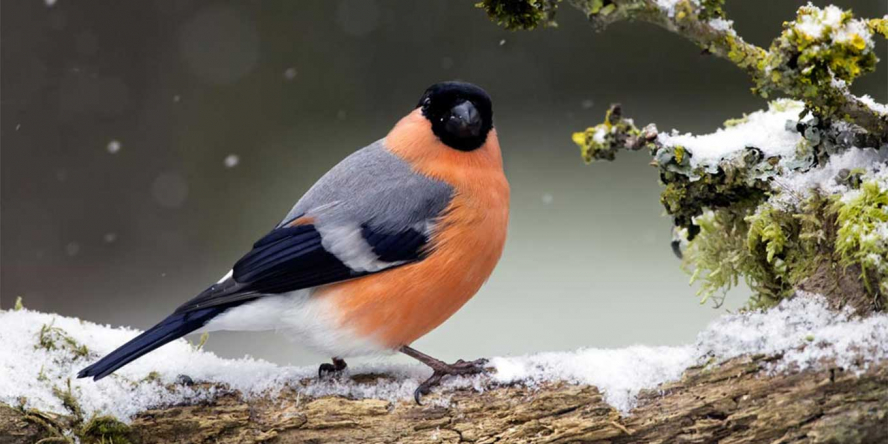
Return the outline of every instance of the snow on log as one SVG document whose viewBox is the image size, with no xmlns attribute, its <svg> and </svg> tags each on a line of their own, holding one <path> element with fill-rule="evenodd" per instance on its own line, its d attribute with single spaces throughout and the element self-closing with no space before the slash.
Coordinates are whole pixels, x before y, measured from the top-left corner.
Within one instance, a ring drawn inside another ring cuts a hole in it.
<svg viewBox="0 0 888 444">
<path fill-rule="evenodd" d="M 622 349 L 590 349 L 491 359 L 490 375 L 451 380 L 417 407 L 409 396 L 427 370 L 417 366 L 359 365 L 341 379 L 317 381 L 315 368 L 283 367 L 251 358 L 226 361 L 183 340 L 170 344 L 100 382 L 72 379 L 76 370 L 139 332 L 129 329 L 116 329 L 70 318 L 25 310 L 0 312 L 0 443 L 49 442 L 382 442 L 708 442 L 720 439 L 742 442 L 804 439 L 813 442 L 884 442 L 888 435 L 888 313 L 859 318 L 848 311 L 835 314 L 821 297 L 803 294 L 768 311 L 726 315 L 701 332 L 694 344 L 675 347 L 634 346 Z"/>
</svg>

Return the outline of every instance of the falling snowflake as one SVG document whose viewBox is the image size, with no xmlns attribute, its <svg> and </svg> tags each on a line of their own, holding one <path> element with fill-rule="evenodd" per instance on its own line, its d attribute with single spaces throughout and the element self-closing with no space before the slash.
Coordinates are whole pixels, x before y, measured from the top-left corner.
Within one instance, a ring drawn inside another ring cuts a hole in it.
<svg viewBox="0 0 888 444">
<path fill-rule="evenodd" d="M 80 244 L 76 242 L 71 242 L 66 245 L 65 250 L 66 254 L 69 256 L 76 256 L 80 251 Z"/>
<path fill-rule="evenodd" d="M 109 153 L 114 154 L 120 151 L 122 145 L 121 144 L 118 140 L 111 140 L 107 145 L 106 149 Z"/>
<path fill-rule="evenodd" d="M 224 160 L 224 164 L 226 168 L 232 168 L 238 165 L 240 160 L 238 155 L 233 154 L 229 154 Z"/>
</svg>

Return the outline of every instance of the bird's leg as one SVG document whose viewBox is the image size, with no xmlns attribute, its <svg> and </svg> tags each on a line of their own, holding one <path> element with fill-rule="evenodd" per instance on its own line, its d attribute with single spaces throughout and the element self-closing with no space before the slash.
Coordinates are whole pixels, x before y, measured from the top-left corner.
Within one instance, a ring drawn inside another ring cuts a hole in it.
<svg viewBox="0 0 888 444">
<path fill-rule="evenodd" d="M 454 376 L 480 374 L 486 371 L 484 367 L 488 360 L 482 358 L 474 361 L 465 361 L 461 359 L 451 365 L 418 351 L 408 346 L 402 346 L 399 351 L 427 365 L 433 369 L 433 375 L 425 381 L 421 383 L 414 393 L 414 398 L 417 403 L 421 405 L 421 397 L 431 392 L 431 388 L 439 384 L 445 376 L 452 375 Z"/>
<path fill-rule="evenodd" d="M 334 357 L 332 359 L 332 363 L 325 363 L 320 365 L 318 373 L 319 375 L 319 379 L 324 377 L 328 375 L 337 375 L 347 368 L 347 363 L 343 359 Z"/>
</svg>

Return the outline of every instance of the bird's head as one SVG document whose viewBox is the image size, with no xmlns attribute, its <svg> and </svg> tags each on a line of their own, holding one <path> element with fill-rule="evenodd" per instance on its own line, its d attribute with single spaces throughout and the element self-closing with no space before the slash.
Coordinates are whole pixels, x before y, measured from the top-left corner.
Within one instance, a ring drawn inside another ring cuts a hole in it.
<svg viewBox="0 0 888 444">
<path fill-rule="evenodd" d="M 417 104 L 417 108 L 426 119 L 431 122 L 431 128 L 434 135 L 450 148 L 462 151 L 472 151 L 483 146 L 490 131 L 493 127 L 493 114 L 490 96 L 482 88 L 470 83 L 455 81 L 436 83 L 426 90 Z"/>
<path fill-rule="evenodd" d="M 389 151 L 406 161 L 416 170 L 426 175 L 447 181 L 452 184 L 462 180 L 470 180 L 467 171 L 485 171 L 492 176 L 502 176 L 502 158 L 496 130 L 493 126 L 492 100 L 482 88 L 469 83 L 452 81 L 434 84 L 424 92 L 414 110 L 398 122 L 385 138 L 385 145 Z"/>
</svg>

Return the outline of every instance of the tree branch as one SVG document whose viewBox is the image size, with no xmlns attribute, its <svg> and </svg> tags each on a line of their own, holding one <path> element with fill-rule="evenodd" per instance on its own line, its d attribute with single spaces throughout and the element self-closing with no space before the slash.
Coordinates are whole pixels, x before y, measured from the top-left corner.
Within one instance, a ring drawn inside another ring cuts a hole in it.
<svg viewBox="0 0 888 444">
<path fill-rule="evenodd" d="M 766 99 L 780 95 L 804 101 L 809 109 L 822 118 L 848 121 L 866 130 L 881 144 L 888 143 L 888 114 L 875 109 L 851 93 L 848 87 L 858 76 L 874 71 L 877 58 L 873 51 L 872 34 L 888 35 L 888 18 L 865 20 L 854 19 L 850 11 L 843 12 L 834 6 L 823 9 L 812 6 L 800 7 L 798 21 L 785 23 L 783 33 L 773 41 L 768 50 L 746 42 L 735 32 L 722 7 L 725 0 L 680 0 L 670 6 L 651 0 L 569 0 L 570 4 L 584 13 L 595 28 L 601 30 L 614 23 L 626 20 L 636 20 L 653 24 L 687 38 L 705 51 L 730 61 L 748 73 L 755 84 L 753 91 Z M 532 29 L 539 25 L 551 25 L 559 0 L 485 0 L 478 4 L 498 23 L 510 29 Z M 820 25 L 812 27 L 800 27 L 803 21 Z"/>
<path fill-rule="evenodd" d="M 866 43 L 848 43 L 852 50 L 821 55 L 825 60 L 812 60 L 812 66 L 825 62 L 831 71 L 851 70 L 845 75 L 841 72 L 817 73 L 810 75 L 803 72 L 806 67 L 790 65 L 799 64 L 800 56 L 817 41 L 828 37 L 801 35 L 792 22 L 786 25 L 784 33 L 773 42 L 769 51 L 742 40 L 733 29 L 720 6 L 723 1 L 713 0 L 696 3 L 686 0 L 678 2 L 671 12 L 661 7 L 653 0 L 570 0 L 572 5 L 584 12 L 594 27 L 600 31 L 614 23 L 625 20 L 637 20 L 654 24 L 688 39 L 709 53 L 731 61 L 750 75 L 756 84 L 754 91 L 767 98 L 775 93 L 783 93 L 790 97 L 805 101 L 809 108 L 824 116 L 848 120 L 877 136 L 881 142 L 888 142 L 888 115 L 875 110 L 848 91 L 848 85 L 859 75 L 873 70 L 876 59 L 874 54 L 866 53 Z M 884 22 L 875 19 L 867 26 L 875 32 Z M 842 19 L 842 27 L 853 22 L 849 11 Z M 814 7 L 802 7 L 800 14 L 814 15 Z M 816 82 L 798 82 L 800 78 L 815 78 Z M 830 41 L 833 46 L 842 46 L 840 42 Z M 862 40 L 870 36 L 859 36 Z M 835 63 L 842 62 L 848 66 Z"/>
</svg>

